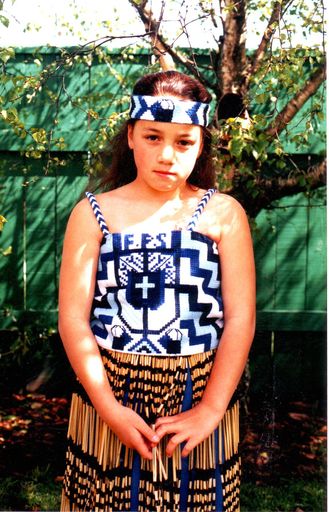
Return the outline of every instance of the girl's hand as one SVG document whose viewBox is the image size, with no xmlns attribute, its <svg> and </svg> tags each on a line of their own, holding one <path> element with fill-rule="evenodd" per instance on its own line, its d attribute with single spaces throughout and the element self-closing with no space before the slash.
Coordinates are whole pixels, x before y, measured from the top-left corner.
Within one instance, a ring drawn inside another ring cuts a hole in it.
<svg viewBox="0 0 329 512">
<path fill-rule="evenodd" d="M 216 428 L 221 418 L 215 412 L 212 408 L 201 402 L 193 408 L 177 415 L 158 418 L 155 425 L 156 429 L 156 433 L 160 439 L 165 435 L 174 434 L 169 441 L 167 445 L 166 452 L 167 456 L 172 456 L 175 449 L 181 443 L 186 442 L 182 454 L 183 457 L 187 456 L 195 447 L 209 436 Z"/>
<path fill-rule="evenodd" d="M 139 453 L 141 457 L 152 460 L 152 449 L 158 443 L 160 439 L 154 430 L 133 410 L 118 403 L 111 412 L 111 419 L 107 422 L 109 426 L 116 434 L 120 440 L 126 447 L 134 449 Z"/>
</svg>

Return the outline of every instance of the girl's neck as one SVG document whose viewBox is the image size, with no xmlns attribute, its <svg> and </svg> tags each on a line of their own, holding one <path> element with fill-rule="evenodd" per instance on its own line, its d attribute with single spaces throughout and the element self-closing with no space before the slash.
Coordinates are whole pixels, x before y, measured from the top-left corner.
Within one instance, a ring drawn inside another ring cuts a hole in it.
<svg viewBox="0 0 329 512">
<path fill-rule="evenodd" d="M 147 190 L 133 182 L 109 193 L 108 200 L 101 206 L 111 232 L 124 232 L 134 230 L 140 231 L 141 230 L 147 231 L 154 227 L 163 227 L 166 229 L 174 229 L 175 226 L 185 226 L 193 213 L 204 191 L 186 184 L 186 187 L 165 192 Z"/>
<path fill-rule="evenodd" d="M 123 187 L 125 188 L 124 192 L 136 201 L 154 204 L 160 206 L 170 202 L 180 202 L 193 197 L 197 194 L 198 189 L 192 186 L 186 182 L 178 187 L 168 190 L 157 190 L 142 184 L 137 179 Z"/>
</svg>

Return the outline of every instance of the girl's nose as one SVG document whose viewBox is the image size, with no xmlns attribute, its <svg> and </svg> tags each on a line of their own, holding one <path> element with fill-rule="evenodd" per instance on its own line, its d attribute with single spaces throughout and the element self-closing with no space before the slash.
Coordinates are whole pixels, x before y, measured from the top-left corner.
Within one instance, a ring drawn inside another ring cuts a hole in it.
<svg viewBox="0 0 329 512">
<path fill-rule="evenodd" d="M 163 146 L 162 147 L 159 153 L 159 157 L 158 157 L 160 162 L 171 163 L 173 163 L 172 162 L 174 158 L 174 149 L 171 144 L 167 144 Z"/>
</svg>

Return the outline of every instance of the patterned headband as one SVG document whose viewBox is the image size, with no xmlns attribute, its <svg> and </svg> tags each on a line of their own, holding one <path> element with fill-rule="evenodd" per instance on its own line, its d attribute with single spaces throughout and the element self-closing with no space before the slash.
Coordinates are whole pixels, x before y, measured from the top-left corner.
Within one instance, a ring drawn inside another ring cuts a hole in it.
<svg viewBox="0 0 329 512">
<path fill-rule="evenodd" d="M 182 100 L 171 97 L 165 97 L 141 95 L 133 95 L 131 98 L 130 119 L 137 119 L 164 122 L 169 122 L 183 124 L 189 124 L 198 125 L 206 127 L 208 125 L 210 105 L 206 103 L 186 100 Z"/>
</svg>

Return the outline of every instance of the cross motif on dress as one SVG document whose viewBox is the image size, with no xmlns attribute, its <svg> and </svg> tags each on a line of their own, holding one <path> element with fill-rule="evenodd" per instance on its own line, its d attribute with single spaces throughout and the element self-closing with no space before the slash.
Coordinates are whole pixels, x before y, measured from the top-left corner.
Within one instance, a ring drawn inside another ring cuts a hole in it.
<svg viewBox="0 0 329 512">
<path fill-rule="evenodd" d="M 142 288 L 142 297 L 143 299 L 147 299 L 148 297 L 148 289 L 155 288 L 155 283 L 153 283 L 148 281 L 148 276 L 143 275 L 143 281 L 140 283 L 136 283 L 136 288 Z"/>
</svg>

